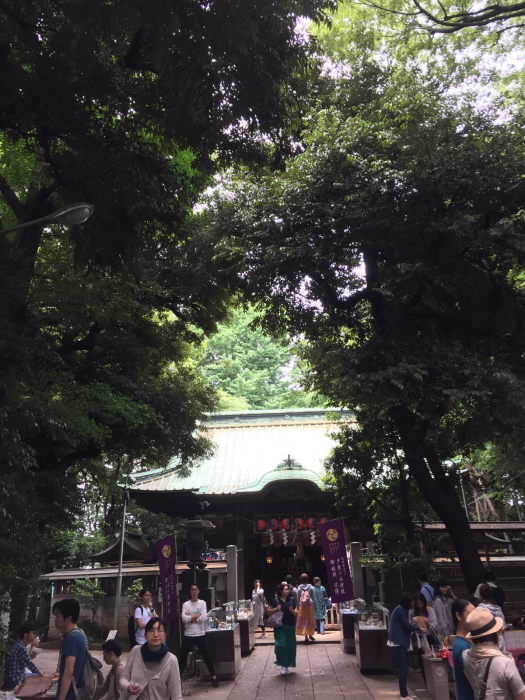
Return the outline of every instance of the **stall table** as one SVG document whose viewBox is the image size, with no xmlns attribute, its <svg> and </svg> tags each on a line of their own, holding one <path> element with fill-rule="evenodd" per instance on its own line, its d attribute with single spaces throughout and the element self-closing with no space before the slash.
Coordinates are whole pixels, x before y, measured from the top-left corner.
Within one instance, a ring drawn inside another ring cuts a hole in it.
<svg viewBox="0 0 525 700">
<path fill-rule="evenodd" d="M 240 636 L 241 654 L 249 654 L 253 649 L 255 645 L 256 620 L 255 615 L 251 614 L 246 617 L 238 616 L 237 621 L 240 628 Z"/>
<path fill-rule="evenodd" d="M 356 610 L 349 611 L 339 610 L 339 617 L 342 647 L 344 652 L 349 653 L 355 653 L 356 648 L 354 632 L 354 626 L 359 620 L 360 613 Z"/>
<path fill-rule="evenodd" d="M 219 679 L 234 679 L 239 672 L 241 661 L 241 646 L 240 625 L 236 623 L 229 629 L 208 629 L 205 634 L 206 639 L 212 660 L 215 666 L 216 674 Z M 203 661 L 201 669 L 201 677 L 205 680 L 210 680 L 211 676 Z"/>
<path fill-rule="evenodd" d="M 391 648 L 387 646 L 388 637 L 388 633 L 386 628 L 371 626 L 356 622 L 354 625 L 354 633 L 356 657 L 361 672 L 372 671 L 391 671 L 392 663 Z"/>
</svg>

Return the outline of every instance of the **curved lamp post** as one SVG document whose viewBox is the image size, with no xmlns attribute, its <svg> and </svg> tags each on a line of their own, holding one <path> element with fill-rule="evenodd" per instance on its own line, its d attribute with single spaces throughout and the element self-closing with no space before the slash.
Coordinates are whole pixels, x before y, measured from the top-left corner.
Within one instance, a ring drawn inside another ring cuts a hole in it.
<svg viewBox="0 0 525 700">
<path fill-rule="evenodd" d="M 93 205 L 82 202 L 61 207 L 54 212 L 42 218 L 35 220 L 23 223 L 8 229 L 0 230 L 0 233 L 4 234 L 39 225 L 43 226 L 53 224 L 73 225 L 83 223 L 94 213 L 94 209 Z"/>
</svg>

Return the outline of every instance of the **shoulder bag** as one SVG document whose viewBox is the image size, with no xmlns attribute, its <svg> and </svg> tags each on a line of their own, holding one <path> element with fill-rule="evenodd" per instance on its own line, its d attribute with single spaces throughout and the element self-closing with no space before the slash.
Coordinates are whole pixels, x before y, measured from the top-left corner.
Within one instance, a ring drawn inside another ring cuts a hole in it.
<svg viewBox="0 0 525 700">
<path fill-rule="evenodd" d="M 485 700 L 487 688 L 487 684 L 490 667 L 492 661 L 494 657 L 490 657 L 488 661 L 483 680 L 481 686 L 480 690 L 480 694 L 478 700 Z"/>
<path fill-rule="evenodd" d="M 268 626 L 274 629 L 283 625 L 283 611 L 279 610 L 269 616 L 267 622 Z"/>
</svg>

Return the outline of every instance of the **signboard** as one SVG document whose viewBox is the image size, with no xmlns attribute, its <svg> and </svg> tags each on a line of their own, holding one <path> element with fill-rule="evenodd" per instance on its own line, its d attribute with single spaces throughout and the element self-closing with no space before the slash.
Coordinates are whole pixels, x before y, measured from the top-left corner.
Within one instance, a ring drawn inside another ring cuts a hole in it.
<svg viewBox="0 0 525 700">
<path fill-rule="evenodd" d="M 332 602 L 337 603 L 348 601 L 354 599 L 354 590 L 349 568 L 345 543 L 343 524 L 341 520 L 337 520 L 324 523 L 319 523 L 319 528 L 325 559 L 328 581 Z"/>
<path fill-rule="evenodd" d="M 173 621 L 178 619 L 177 593 L 176 568 L 175 543 L 173 534 L 166 537 L 156 542 L 156 549 L 161 580 L 163 609 L 162 613 L 163 619 L 168 622 Z"/>
</svg>

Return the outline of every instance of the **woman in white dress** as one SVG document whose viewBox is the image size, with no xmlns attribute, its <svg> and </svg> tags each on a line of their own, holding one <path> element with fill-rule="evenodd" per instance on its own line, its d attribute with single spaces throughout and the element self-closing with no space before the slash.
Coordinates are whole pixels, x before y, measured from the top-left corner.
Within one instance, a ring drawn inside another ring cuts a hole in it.
<svg viewBox="0 0 525 700">
<path fill-rule="evenodd" d="M 264 595 L 264 591 L 261 586 L 261 582 L 258 579 L 254 581 L 254 587 L 252 593 L 252 603 L 253 613 L 255 617 L 255 625 L 261 627 L 262 631 L 261 639 L 267 637 L 265 630 L 264 617 L 265 611 L 269 607 Z"/>
</svg>

